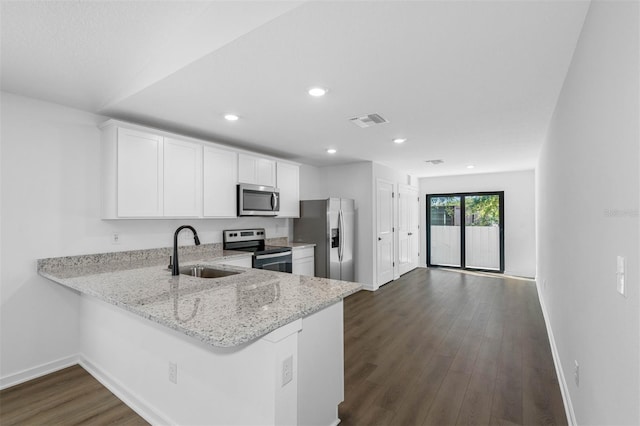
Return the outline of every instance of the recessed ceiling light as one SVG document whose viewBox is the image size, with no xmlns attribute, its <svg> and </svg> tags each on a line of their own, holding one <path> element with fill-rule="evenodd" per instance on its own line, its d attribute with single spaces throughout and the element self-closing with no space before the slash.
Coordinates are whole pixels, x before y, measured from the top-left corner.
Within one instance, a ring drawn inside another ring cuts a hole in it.
<svg viewBox="0 0 640 426">
<path fill-rule="evenodd" d="M 336 149 L 330 148 L 329 150 L 328 148 L 326 152 L 330 154 L 334 154 L 338 151 Z"/>
<path fill-rule="evenodd" d="M 320 97 L 323 96 L 327 93 L 327 89 L 319 87 L 314 87 L 308 90 L 309 95 L 316 97 Z"/>
<path fill-rule="evenodd" d="M 399 144 L 403 143 L 408 139 L 404 138 L 394 138 L 392 141 L 397 144 Z"/>
<path fill-rule="evenodd" d="M 224 117 L 227 121 L 237 121 L 239 118 L 240 117 L 234 114 L 225 114 Z"/>
<path fill-rule="evenodd" d="M 467 165 L 466 168 L 468 169 L 472 169 L 476 166 L 472 165 Z"/>
</svg>

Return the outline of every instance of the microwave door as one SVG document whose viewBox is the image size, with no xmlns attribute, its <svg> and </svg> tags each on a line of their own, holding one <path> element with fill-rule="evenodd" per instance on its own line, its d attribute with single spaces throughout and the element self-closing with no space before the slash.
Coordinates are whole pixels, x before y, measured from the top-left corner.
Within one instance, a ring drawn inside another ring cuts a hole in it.
<svg viewBox="0 0 640 426">
<path fill-rule="evenodd" d="M 251 187 L 241 186 L 239 193 L 239 216 L 274 216 L 279 206 L 279 199 L 277 191 L 259 189 L 255 189 Z"/>
</svg>

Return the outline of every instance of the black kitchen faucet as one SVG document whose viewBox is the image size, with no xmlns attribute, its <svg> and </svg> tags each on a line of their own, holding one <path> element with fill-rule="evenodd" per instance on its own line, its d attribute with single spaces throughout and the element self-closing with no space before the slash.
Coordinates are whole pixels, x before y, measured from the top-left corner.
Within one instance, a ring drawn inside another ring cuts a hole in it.
<svg viewBox="0 0 640 426">
<path fill-rule="evenodd" d="M 185 229 L 185 228 L 189 229 L 193 232 L 195 245 L 200 245 L 200 241 L 196 231 L 192 226 L 188 225 L 185 225 L 178 227 L 174 234 L 173 260 L 172 265 L 172 276 L 176 276 L 180 274 L 179 268 L 178 257 L 178 236 L 181 230 Z"/>
</svg>

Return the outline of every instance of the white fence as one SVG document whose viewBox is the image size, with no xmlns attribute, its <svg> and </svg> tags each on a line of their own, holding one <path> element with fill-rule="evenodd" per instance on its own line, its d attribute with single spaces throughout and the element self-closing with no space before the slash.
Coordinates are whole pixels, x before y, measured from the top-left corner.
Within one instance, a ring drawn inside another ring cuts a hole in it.
<svg viewBox="0 0 640 426">
<path fill-rule="evenodd" d="M 495 226 L 484 227 L 480 226 L 466 226 L 465 231 L 465 259 L 466 267 L 484 269 L 500 270 L 500 250 L 499 227 Z M 431 264 L 447 266 L 460 266 L 460 226 L 431 226 Z"/>
</svg>

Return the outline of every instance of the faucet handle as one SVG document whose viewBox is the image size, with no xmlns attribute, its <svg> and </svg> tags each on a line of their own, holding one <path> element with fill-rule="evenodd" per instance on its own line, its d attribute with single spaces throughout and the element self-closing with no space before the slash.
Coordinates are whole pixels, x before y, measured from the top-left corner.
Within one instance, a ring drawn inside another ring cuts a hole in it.
<svg viewBox="0 0 640 426">
<path fill-rule="evenodd" d="M 173 256 L 169 256 L 169 262 L 168 269 L 172 269 L 173 268 L 172 257 Z"/>
</svg>

